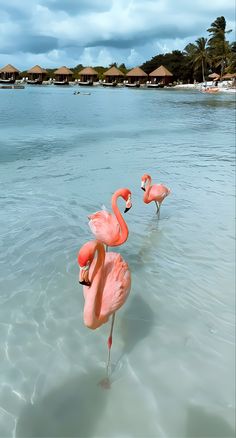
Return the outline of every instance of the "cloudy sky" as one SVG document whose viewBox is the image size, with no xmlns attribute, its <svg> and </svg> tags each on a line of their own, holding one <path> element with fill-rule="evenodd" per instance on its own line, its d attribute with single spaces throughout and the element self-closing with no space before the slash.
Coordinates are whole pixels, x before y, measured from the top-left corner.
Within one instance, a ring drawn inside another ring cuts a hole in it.
<svg viewBox="0 0 236 438">
<path fill-rule="evenodd" d="M 235 0 L 106 0 L 0 0 L 0 66 L 10 63 L 23 70 L 38 64 L 45 68 L 56 67 L 63 65 L 73 67 L 80 63 L 84 65 L 99 65 L 108 66 L 111 62 L 124 63 L 129 67 L 139 65 L 159 53 L 163 53 L 177 49 L 181 50 L 190 42 L 194 42 L 199 36 L 207 36 L 206 30 L 217 17 L 223 15 L 226 19 L 228 28 L 234 30 L 228 37 L 232 41 L 235 37 Z"/>
</svg>

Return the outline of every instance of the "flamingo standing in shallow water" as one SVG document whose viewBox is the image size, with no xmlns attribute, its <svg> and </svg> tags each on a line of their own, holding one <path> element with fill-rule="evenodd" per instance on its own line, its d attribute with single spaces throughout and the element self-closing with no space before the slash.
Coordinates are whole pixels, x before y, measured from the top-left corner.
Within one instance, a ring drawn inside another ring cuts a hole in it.
<svg viewBox="0 0 236 438">
<path fill-rule="evenodd" d="M 122 197 L 126 202 L 126 207 L 124 213 L 125 213 L 132 207 L 131 198 L 131 194 L 130 190 L 126 188 L 123 188 L 118 190 L 113 194 L 112 199 L 112 207 L 114 214 L 110 213 L 105 210 L 99 211 L 89 216 L 89 225 L 91 230 L 95 236 L 96 240 L 103 242 L 107 246 L 118 246 L 123 244 L 127 240 L 129 233 L 127 225 L 117 206 L 117 198 Z"/>
<path fill-rule="evenodd" d="M 160 208 L 163 201 L 170 193 L 170 189 L 162 184 L 157 184 L 151 185 L 152 179 L 150 175 L 146 174 L 144 174 L 141 179 L 141 189 L 145 191 L 143 198 L 144 203 L 148 204 L 149 203 L 153 201 L 156 203 L 157 208 L 158 218 L 160 217 Z"/>
<path fill-rule="evenodd" d="M 111 327 L 108 339 L 108 350 L 107 373 L 107 378 L 110 364 L 110 352 L 112 344 L 112 336 L 114 324 L 115 313 L 124 303 L 129 295 L 131 284 L 131 276 L 128 265 L 123 259 L 120 254 L 112 252 L 106 253 L 102 242 L 95 241 L 90 241 L 83 245 L 78 254 L 78 262 L 80 269 L 80 273 L 79 282 L 84 285 L 83 290 L 85 302 L 84 311 L 84 322 L 87 327 L 91 329 L 96 329 L 108 321 L 110 316 L 112 315 Z"/>
</svg>

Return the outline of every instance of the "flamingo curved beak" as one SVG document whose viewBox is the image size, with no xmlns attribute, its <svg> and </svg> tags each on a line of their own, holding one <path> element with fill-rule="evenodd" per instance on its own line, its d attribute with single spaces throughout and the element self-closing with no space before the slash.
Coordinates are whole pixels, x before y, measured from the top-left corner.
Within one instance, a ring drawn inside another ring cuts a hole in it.
<svg viewBox="0 0 236 438">
<path fill-rule="evenodd" d="M 141 188 L 143 191 L 147 191 L 145 189 L 145 181 L 142 181 L 141 184 Z"/>
<path fill-rule="evenodd" d="M 131 206 L 128 208 L 126 207 L 124 211 L 124 213 L 128 212 L 130 210 Z"/>
<path fill-rule="evenodd" d="M 126 207 L 124 211 L 124 213 L 125 213 L 131 209 L 132 205 L 131 198 L 131 194 L 130 196 L 129 194 L 128 199 L 126 202 Z"/>
<path fill-rule="evenodd" d="M 83 281 L 79 281 L 80 284 L 85 286 L 89 286 L 87 287 L 91 286 L 91 282 L 89 281 L 86 282 L 84 279 Z"/>
<path fill-rule="evenodd" d="M 79 282 L 82 285 L 87 286 L 91 286 L 91 282 L 89 280 L 89 265 L 87 265 L 83 267 L 80 267 Z"/>
</svg>

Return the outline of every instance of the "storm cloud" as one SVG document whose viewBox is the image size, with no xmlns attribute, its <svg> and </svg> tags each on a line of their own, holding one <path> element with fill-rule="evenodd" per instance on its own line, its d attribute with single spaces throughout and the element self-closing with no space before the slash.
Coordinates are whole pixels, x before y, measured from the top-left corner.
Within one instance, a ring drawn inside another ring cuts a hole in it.
<svg viewBox="0 0 236 438">
<path fill-rule="evenodd" d="M 233 0 L 215 0 L 211 2 L 203 0 L 196 0 L 192 3 L 187 0 L 157 0 L 26 0 L 22 3 L 17 0 L 0 0 L 0 65 L 11 63 L 22 69 L 27 68 L 37 63 L 45 67 L 57 67 L 61 65 L 67 65 L 72 67 L 80 63 L 84 65 L 108 65 L 112 62 L 124 63 L 128 66 L 138 65 L 157 54 L 177 49 L 181 50 L 190 42 L 194 42 L 199 36 L 207 36 L 207 29 L 217 16 L 225 16 L 228 28 L 234 29 L 234 22 L 235 6 Z M 232 40 L 234 36 L 233 32 L 228 36 Z"/>
</svg>

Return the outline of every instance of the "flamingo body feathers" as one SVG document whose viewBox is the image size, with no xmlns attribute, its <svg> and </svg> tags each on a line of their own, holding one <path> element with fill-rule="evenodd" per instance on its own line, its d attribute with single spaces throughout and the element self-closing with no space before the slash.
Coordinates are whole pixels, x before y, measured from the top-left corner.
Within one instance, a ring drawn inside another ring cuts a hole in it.
<svg viewBox="0 0 236 438">
<path fill-rule="evenodd" d="M 96 329 L 108 321 L 110 316 L 120 308 L 125 302 L 129 294 L 131 285 L 131 277 L 128 265 L 123 259 L 120 254 L 109 252 L 111 253 L 106 253 L 101 280 L 98 287 L 97 296 L 97 301 L 95 305 L 92 298 L 94 290 L 93 289 L 93 280 L 90 287 L 86 286 L 83 286 L 83 292 L 85 301 L 84 310 L 84 322 L 86 326 L 92 329 Z M 91 278 L 93 278 L 96 264 L 96 260 L 93 260 L 90 270 L 91 272 Z"/>
<path fill-rule="evenodd" d="M 102 242 L 108 246 L 116 246 L 116 242 L 119 243 L 120 233 L 120 227 L 115 215 L 104 210 L 93 213 L 89 217 L 89 226 L 92 232 L 95 236 L 98 241 Z"/>
</svg>

